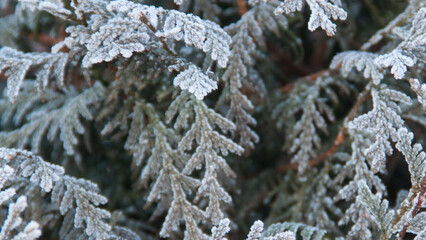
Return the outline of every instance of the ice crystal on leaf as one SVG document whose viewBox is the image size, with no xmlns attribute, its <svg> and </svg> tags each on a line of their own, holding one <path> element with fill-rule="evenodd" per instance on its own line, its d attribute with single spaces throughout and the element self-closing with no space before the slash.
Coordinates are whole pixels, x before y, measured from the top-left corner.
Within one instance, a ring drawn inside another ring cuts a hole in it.
<svg viewBox="0 0 426 240">
<path fill-rule="evenodd" d="M 412 144 L 414 134 L 410 132 L 407 128 L 403 127 L 398 130 L 396 147 L 405 157 L 411 177 L 411 183 L 412 187 L 406 195 L 404 200 L 401 202 L 400 207 L 396 212 L 396 224 L 392 227 L 396 232 L 403 228 L 407 228 L 407 231 L 418 235 L 415 239 L 421 239 L 424 234 L 424 230 L 419 230 L 419 226 L 421 225 L 425 226 L 424 218 L 421 212 L 415 212 L 416 206 L 422 198 L 421 190 L 425 180 L 426 168 L 426 154 L 423 150 L 423 147 L 418 143 Z M 409 209 L 409 211 L 403 211 Z"/>
<path fill-rule="evenodd" d="M 360 72 L 363 71 L 364 78 L 368 79 L 372 79 L 374 84 L 378 85 L 384 76 L 380 68 L 374 63 L 375 59 L 378 55 L 374 53 L 365 52 L 359 51 L 348 51 L 346 52 L 340 53 L 335 56 L 334 57 L 330 65 L 330 68 L 335 69 L 341 68 L 339 69 L 344 77 L 348 77 L 349 73 L 351 72 L 352 68 L 356 68 L 356 70 Z"/>
<path fill-rule="evenodd" d="M 329 2 L 324 0 L 306 0 L 307 3 L 312 11 L 310 19 L 308 25 L 309 30 L 313 31 L 319 27 L 325 30 L 328 36 L 334 35 L 336 31 L 336 25 L 329 19 L 335 19 L 346 20 L 347 14 L 341 7 L 340 1 L 333 1 Z"/>
<path fill-rule="evenodd" d="M 341 6 L 340 0 L 337 1 L 333 0 L 282 0 L 278 6 L 275 10 L 275 14 L 280 14 L 284 13 L 288 14 L 297 11 L 301 10 L 305 2 L 311 10 L 310 18 L 308 24 L 308 30 L 313 31 L 320 27 L 325 30 L 328 36 L 334 35 L 336 31 L 336 25 L 330 19 L 339 20 L 345 20 L 347 16 L 346 12 Z M 260 1 L 252 0 L 251 3 L 255 3 Z M 265 1 L 272 1 L 270 0 L 262 0 Z"/>
<path fill-rule="evenodd" d="M 37 89 L 40 95 L 43 96 L 45 90 L 49 83 L 50 78 L 54 76 L 57 85 L 61 88 L 64 84 L 64 79 L 65 69 L 68 59 L 68 54 L 64 53 L 24 53 L 8 47 L 4 47 L 0 49 L 0 73 L 3 73 L 8 76 L 7 85 L 7 95 L 12 102 L 15 102 L 20 90 L 22 83 L 26 76 L 28 71 L 32 68 L 36 68 L 37 70 L 36 75 Z"/>
<path fill-rule="evenodd" d="M 102 99 L 105 89 L 98 81 L 92 88 L 87 89 L 79 95 L 75 90 L 69 91 L 67 95 L 64 95 L 50 92 L 47 98 L 49 104 L 42 105 L 41 107 L 35 109 L 27 116 L 28 122 L 19 128 L 12 131 L 0 133 L 0 143 L 4 146 L 19 146 L 24 148 L 29 142 L 34 152 L 38 152 L 44 136 L 47 134 L 47 138 L 52 142 L 59 136 L 67 153 L 71 155 L 74 153 L 74 146 L 78 143 L 76 133 L 80 134 L 84 133 L 84 127 L 80 119 L 81 116 L 87 119 L 92 119 L 92 114 L 88 106 Z"/>
<path fill-rule="evenodd" d="M 412 89 L 417 95 L 418 102 L 422 105 L 424 110 L 426 110 L 426 85 L 425 83 L 421 84 L 418 79 L 410 79 L 409 81 Z"/>
<path fill-rule="evenodd" d="M 415 64 L 416 60 L 415 58 L 411 57 L 408 56 L 404 54 L 399 50 L 393 50 L 393 51 L 387 54 L 380 56 L 375 59 L 375 63 L 380 66 L 385 67 L 390 67 L 391 65 L 391 72 L 397 80 L 398 79 L 402 79 L 404 77 L 406 70 L 407 72 L 407 67 L 411 67 Z"/>
<path fill-rule="evenodd" d="M 212 240 L 227 240 L 225 237 L 225 236 L 230 230 L 229 223 L 230 225 L 230 220 L 226 218 L 219 221 L 218 225 L 212 228 Z"/>
<path fill-rule="evenodd" d="M 271 212 L 268 222 L 278 222 L 283 221 L 300 222 L 302 221 L 311 226 L 315 226 L 325 230 L 330 233 L 339 232 L 338 227 L 333 219 L 342 217 L 343 213 L 338 204 L 334 203 L 332 197 L 326 193 L 333 192 L 339 189 L 338 185 L 334 184 L 332 179 L 333 169 L 330 169 L 331 165 L 327 160 L 323 169 L 312 169 L 304 174 L 303 180 L 294 181 L 294 177 L 297 173 L 290 173 L 283 177 L 278 186 L 272 190 L 268 197 L 275 200 L 270 202 Z M 320 218 L 315 216 L 323 216 Z"/>
<path fill-rule="evenodd" d="M 27 177 L 33 183 L 39 186 L 43 191 L 48 192 L 52 190 L 54 183 L 60 179 L 64 175 L 64 171 L 63 167 L 46 162 L 40 157 L 31 153 L 31 152 L 23 150 L 19 151 L 20 150 L 0 148 L 0 158 L 9 161 L 13 159 L 17 162 L 15 163 L 21 170 L 20 174 L 24 177 Z"/>
<path fill-rule="evenodd" d="M 24 4 L 24 6 L 28 8 L 33 11 L 37 10 L 41 11 L 45 11 L 50 13 L 53 15 L 64 18 L 69 18 L 72 16 L 72 12 L 64 7 L 64 3 L 62 1 L 58 0 L 20 0 L 20 2 Z"/>
<path fill-rule="evenodd" d="M 302 240 L 316 240 L 323 239 L 327 233 L 327 232 L 319 228 L 311 226 L 305 224 L 289 222 L 282 223 L 276 223 L 271 225 L 264 231 L 259 239 L 264 240 L 297 240 L 296 236 L 300 235 Z M 263 229 L 263 223 L 262 226 Z"/>
<path fill-rule="evenodd" d="M 388 203 L 387 199 L 382 201 L 382 194 L 378 193 L 374 195 L 373 194 L 368 186 L 363 180 L 358 182 L 358 187 L 360 190 L 360 194 L 357 198 L 357 201 L 361 202 L 365 205 L 369 212 L 372 218 L 379 228 L 380 234 L 381 232 L 382 239 L 389 239 L 392 229 L 391 230 L 392 225 L 391 225 L 394 215 L 394 210 L 388 210 Z"/>
<path fill-rule="evenodd" d="M 36 221 L 31 221 L 26 225 L 22 231 L 15 235 L 15 231 L 21 227 L 25 223 L 21 217 L 21 213 L 27 208 L 27 198 L 24 196 L 20 196 L 16 201 L 9 204 L 7 216 L 2 225 L 0 233 L 0 238 L 7 240 L 11 239 L 15 240 L 26 239 L 30 240 L 37 239 L 41 235 L 41 231 L 39 225 Z M 15 188 L 11 187 L 3 189 L 6 183 L 12 179 L 15 172 L 13 168 L 4 163 L 0 169 L 0 207 L 6 202 L 11 200 L 16 193 Z M 0 148 L 0 155 L 5 154 Z"/>
<path fill-rule="evenodd" d="M 354 129 L 349 129 L 349 133 L 352 139 L 351 147 L 352 151 L 351 155 L 344 153 L 336 154 L 336 157 L 345 162 L 343 168 L 339 173 L 334 180 L 334 184 L 340 184 L 347 178 L 352 179 L 342 187 L 334 198 L 336 202 L 343 199 L 347 201 L 355 200 L 360 193 L 358 183 L 361 180 L 367 183 L 369 187 L 375 188 L 378 192 L 385 193 L 386 189 L 380 178 L 373 173 L 370 168 L 370 161 L 366 159 L 363 149 L 365 149 L 369 146 L 362 136 Z M 338 223 L 340 225 L 345 225 L 352 221 L 354 224 L 348 234 L 348 237 L 354 238 L 358 237 L 361 239 L 370 239 L 372 235 L 370 228 L 372 220 L 368 214 L 368 210 L 359 201 L 354 201 L 343 215 Z"/>
<path fill-rule="evenodd" d="M 148 182 L 153 181 L 147 200 L 147 205 L 151 205 L 155 202 L 159 202 L 154 215 L 155 217 L 167 211 L 166 217 L 160 232 L 160 236 L 165 237 L 171 237 L 179 228 L 182 221 L 187 229 L 184 234 L 184 239 L 191 239 L 198 238 L 207 239 L 207 237 L 198 226 L 200 222 L 205 220 L 205 212 L 186 198 L 200 185 L 199 180 L 180 172 L 186 156 L 172 148 L 177 139 L 172 129 L 167 128 L 155 111 L 153 105 L 145 102 L 139 101 L 135 105 L 131 127 L 133 134 L 128 139 L 126 143 L 126 148 L 133 153 L 135 165 L 139 167 L 147 154 L 146 163 L 139 174 L 138 184 L 146 186 Z M 153 142 L 143 138 L 143 137 L 153 133 L 155 137 Z M 153 144 L 154 148 L 148 153 L 146 148 L 153 146 L 149 144 Z M 144 115 L 148 120 L 148 122 L 144 120 Z"/>
<path fill-rule="evenodd" d="M 4 148 L 0 148 L 0 160 L 1 164 L 10 164 L 14 169 L 6 167 L 2 168 L 5 175 L 13 178 L 28 179 L 34 184 L 40 187 L 43 192 L 51 192 L 51 205 L 59 211 L 67 219 L 69 215 L 73 217 L 73 227 L 69 229 L 72 238 L 84 237 L 82 235 L 72 231 L 73 229 L 84 228 L 87 236 L 91 239 L 109 239 L 118 237 L 112 229 L 111 225 L 103 220 L 111 217 L 110 211 L 99 208 L 98 206 L 107 202 L 106 198 L 98 193 L 99 189 L 97 185 L 87 180 L 75 178 L 65 174 L 62 167 L 46 162 L 40 157 L 28 151 L 22 150 Z M 5 221 L 0 236 L 2 236 L 12 229 L 20 225 L 21 220 L 17 214 L 21 213 L 26 207 L 25 195 L 18 198 L 16 205 L 12 203 L 9 206 L 9 216 Z M 41 235 L 38 224 L 34 222 L 30 222 L 14 239 L 35 239 Z M 5 182 L 0 177 L 0 185 Z"/>
<path fill-rule="evenodd" d="M 179 143 L 178 148 L 180 151 L 190 152 L 192 156 L 190 157 L 182 171 L 185 174 L 190 175 L 195 169 L 199 169 L 204 165 L 206 170 L 202 179 L 196 195 L 196 199 L 208 198 L 208 204 L 206 210 L 206 216 L 216 223 L 223 218 L 223 213 L 221 207 L 222 202 L 228 203 L 231 202 L 231 197 L 220 184 L 218 180 L 218 175 L 223 173 L 228 177 L 235 177 L 235 173 L 231 169 L 222 156 L 226 156 L 230 152 L 238 154 L 242 154 L 243 148 L 231 140 L 214 129 L 215 125 L 224 132 L 235 130 L 235 125 L 230 121 L 214 111 L 208 108 L 206 104 L 185 94 L 180 94 L 175 100 L 169 108 L 166 114 L 166 120 L 170 122 L 177 115 L 175 126 L 189 128 L 183 136 Z M 189 127 L 186 123 L 191 116 L 194 116 L 194 123 Z M 181 108 L 189 109 L 178 113 Z"/>
<path fill-rule="evenodd" d="M 53 187 L 53 183 L 59 180 L 64 173 L 64 169 L 62 167 L 43 161 L 39 156 L 35 156 L 34 158 L 29 158 L 22 162 L 21 166 L 22 170 L 22 175 L 25 177 L 29 177 L 30 181 L 37 184 L 41 187 L 43 191 L 47 192 L 51 191 Z"/>
<path fill-rule="evenodd" d="M 203 20 L 198 17 L 191 14 L 187 14 L 172 10 L 167 10 L 160 8 L 155 8 L 151 6 L 141 5 L 125 0 L 118 0 L 111 3 L 107 8 L 111 10 L 115 10 L 126 13 L 132 18 L 137 20 L 142 21 L 146 24 L 151 25 L 155 30 L 154 35 L 160 38 L 170 38 L 178 41 L 183 40 L 187 46 L 194 46 L 209 54 L 213 60 L 217 60 L 220 67 L 225 67 L 228 61 L 229 53 L 230 55 L 229 47 L 231 40 L 230 36 L 220 28 L 217 24 L 207 20 Z M 163 26 L 158 26 L 160 19 L 164 20 Z"/>
<path fill-rule="evenodd" d="M 0 232 L 0 238 L 6 240 L 18 240 L 22 239 L 29 240 L 35 240 L 41 236 L 41 231 L 38 223 L 34 221 L 30 221 L 29 223 L 25 225 L 24 229 L 14 236 L 12 235 L 23 222 L 23 220 L 20 215 L 27 207 L 27 200 L 25 196 L 20 196 L 16 201 L 16 203 L 12 203 L 9 205 L 7 217 L 4 222 Z"/>
<path fill-rule="evenodd" d="M 182 90 L 187 90 L 195 95 L 197 99 L 202 100 L 207 94 L 213 90 L 217 89 L 217 82 L 210 78 L 205 74 L 197 67 L 191 64 L 187 69 L 179 73 L 175 78 L 173 83 L 175 86 L 179 86 Z"/>
<path fill-rule="evenodd" d="M 264 225 L 262 221 L 258 220 L 255 222 L 254 222 L 250 229 L 250 231 L 247 237 L 247 240 L 258 240 L 261 235 L 262 232 L 264 228 Z"/>
<path fill-rule="evenodd" d="M 332 109 L 327 103 L 327 98 L 320 97 L 324 90 L 332 102 L 337 99 L 336 93 L 329 86 L 335 83 L 331 78 L 325 77 L 317 80 L 314 84 L 304 83 L 302 82 L 295 87 L 297 90 L 284 101 L 277 106 L 272 113 L 273 118 L 278 119 L 276 124 L 278 128 L 284 127 L 284 120 L 289 120 L 294 121 L 295 116 L 301 109 L 302 114 L 292 127 L 286 129 L 290 140 L 286 143 L 285 147 L 293 156 L 292 161 L 298 163 L 298 172 L 304 172 L 309 167 L 308 162 L 312 157 L 316 157 L 321 146 L 321 139 L 318 131 L 328 134 L 326 118 L 334 122 L 334 114 Z M 338 86 L 345 94 L 350 92 L 348 84 L 342 81 Z"/>
<path fill-rule="evenodd" d="M 426 223 L 426 213 L 422 212 L 418 214 L 413 218 L 412 223 L 409 227 L 407 231 L 408 232 L 416 235 L 415 240 L 422 240 L 426 238 L 426 231 L 425 227 Z"/>
<path fill-rule="evenodd" d="M 269 227 L 264 233 L 264 222 L 258 220 L 253 223 L 247 236 L 246 240 L 296 240 L 296 233 L 299 227 L 305 228 L 302 224 L 288 223 L 279 224 Z M 228 240 L 224 237 L 229 230 L 229 219 L 224 218 L 220 221 L 218 225 L 212 228 L 212 232 L 213 234 L 210 240 Z M 315 235 L 316 228 L 307 227 L 302 232 L 303 240 L 310 240 L 312 236 L 314 239 L 321 239 L 322 235 Z M 307 231 L 305 230 L 310 229 Z"/>
<path fill-rule="evenodd" d="M 233 41 L 231 45 L 230 61 L 226 69 L 221 78 L 227 82 L 226 87 L 218 106 L 225 104 L 224 101 L 229 101 L 229 110 L 227 114 L 227 118 L 236 123 L 236 137 L 239 138 L 239 144 L 246 149 L 246 153 L 253 149 L 255 145 L 259 140 L 257 133 L 253 131 L 251 126 L 256 125 L 256 121 L 251 114 L 254 110 L 254 105 L 246 95 L 241 90 L 242 86 L 251 84 L 249 76 L 256 73 L 255 67 L 256 59 L 259 55 L 257 50 L 257 46 L 264 47 L 266 45 L 263 34 L 266 34 L 264 28 L 278 35 L 280 28 L 287 28 L 287 20 L 282 15 L 273 15 L 274 6 L 267 4 L 262 4 L 253 7 L 250 11 L 243 15 L 239 21 L 229 26 L 225 29 L 232 37 Z M 254 89 L 254 91 L 261 96 L 265 94 L 263 90 L 264 87 L 261 78 L 259 82 L 263 87 L 259 89 Z"/>
<path fill-rule="evenodd" d="M 203 50 L 204 52 L 209 53 L 211 58 L 218 61 L 219 66 L 223 68 L 227 64 L 230 53 L 229 46 L 231 43 L 231 39 L 229 35 L 220 28 L 217 24 L 207 20 L 201 20 L 199 17 L 174 11 L 170 11 L 165 20 L 163 31 L 156 34 L 158 36 L 163 36 L 169 38 L 173 38 L 178 41 L 183 39 L 186 45 L 196 47 Z"/>
<path fill-rule="evenodd" d="M 409 169 L 411 176 L 411 182 L 413 186 L 420 184 L 426 173 L 426 154 L 421 150 L 423 149 L 422 145 L 418 143 L 411 146 L 411 144 L 413 137 L 413 133 L 409 132 L 407 128 L 399 128 L 397 134 L 397 139 L 396 148 L 405 156 Z"/>
<path fill-rule="evenodd" d="M 392 154 L 391 140 L 395 141 L 397 136 L 397 130 L 402 127 L 404 122 L 400 115 L 401 109 L 398 103 L 411 104 L 411 99 L 406 95 L 404 93 L 381 86 L 379 89 L 373 88 L 371 93 L 373 101 L 373 108 L 371 111 L 356 118 L 349 124 L 349 128 L 356 128 L 364 130 L 374 138 L 372 145 L 365 150 L 365 153 L 368 158 L 372 159 L 372 168 L 375 172 L 383 170 L 386 162 L 386 154 Z"/>
<path fill-rule="evenodd" d="M 149 43 L 150 37 L 146 32 L 146 26 L 142 25 L 137 21 L 127 18 L 120 18 L 115 18 L 109 19 L 106 23 L 102 25 L 96 33 L 91 35 L 89 40 L 88 38 L 86 42 L 80 42 L 81 45 L 85 45 L 88 51 L 82 63 L 85 68 L 97 63 L 110 61 L 116 58 L 120 55 L 127 59 L 132 56 L 133 52 L 143 52 L 145 49 L 145 44 Z"/>
<path fill-rule="evenodd" d="M 350 236 L 368 239 L 377 234 L 367 228 L 372 225 L 378 225 L 383 239 L 388 239 L 394 230 L 398 231 L 412 218 L 409 211 L 405 212 L 400 209 L 409 209 L 413 207 L 412 203 L 409 199 L 416 198 L 417 193 L 411 191 L 397 212 L 398 220 L 394 219 L 392 211 L 387 212 L 387 201 L 380 202 L 382 197 L 387 193 L 380 178 L 374 174 L 382 170 L 386 162 L 386 154 L 392 151 L 391 141 L 396 143 L 396 148 L 405 156 L 411 173 L 413 186 L 417 186 L 424 175 L 424 154 L 421 150 L 420 145 L 411 146 L 412 133 L 408 132 L 400 115 L 401 109 L 397 103 L 410 103 L 409 97 L 398 91 L 389 89 L 385 85 L 371 88 L 371 93 L 373 101 L 373 110 L 356 118 L 347 125 L 352 139 L 352 155 L 339 154 L 339 158 L 346 162 L 344 169 L 336 178 L 335 182 L 343 182 L 345 176 L 353 179 L 339 190 L 335 200 L 356 198 L 340 221 L 341 224 L 347 224 L 350 220 L 355 223 L 349 233 Z M 370 192 L 372 188 L 376 189 L 376 197 Z"/>
<path fill-rule="evenodd" d="M 91 27 L 80 26 L 82 25 L 68 27 L 66 31 L 71 35 L 64 40 L 64 41 L 57 44 L 52 48 L 52 52 L 57 52 L 66 46 L 67 48 L 72 49 L 78 47 L 84 47 L 86 52 L 82 62 L 83 67 L 89 67 L 97 63 L 110 61 L 119 57 L 120 56 L 127 58 L 131 57 L 134 52 L 143 52 L 150 43 L 150 37 L 147 32 L 147 27 L 136 20 L 127 17 L 125 18 L 117 16 L 107 19 L 103 18 L 98 15 L 93 15 L 89 21 Z"/>
<path fill-rule="evenodd" d="M 278 14 L 285 13 L 287 14 L 298 11 L 301 11 L 304 4 L 304 1 L 302 0 L 289 0 L 291 1 L 287 1 L 284 3 L 281 2 L 280 5 L 276 8 L 275 13 Z"/>
<path fill-rule="evenodd" d="M 97 207 L 98 205 L 107 203 L 107 198 L 97 193 L 100 191 L 95 183 L 82 179 L 78 179 L 68 176 L 63 176 L 55 185 L 55 187 L 52 192 L 52 202 L 59 205 L 60 214 L 64 215 L 74 212 L 70 210 L 75 208 L 74 225 L 77 228 L 86 227 L 85 231 L 88 236 L 92 236 L 96 239 L 105 239 L 110 237 L 111 226 L 102 220 L 111 218 L 111 214 L 106 210 Z"/>
<path fill-rule="evenodd" d="M 0 239 L 17 239 L 57 238 L 63 240 L 131 240 L 150 239 L 223 240 L 247 236 L 247 240 L 394 239 L 425 239 L 426 175 L 426 156 L 423 150 L 426 100 L 424 79 L 426 35 L 426 5 L 424 0 L 410 0 L 402 4 L 397 0 L 377 1 L 305 0 L 179 0 L 157 1 L 125 0 L 0 0 L 0 90 L 5 93 L 0 97 Z M 309 33 L 321 27 L 330 38 L 323 34 Z M 396 184 L 404 188 L 397 195 L 392 187 Z M 349 19 L 337 31 L 337 21 Z"/>
<path fill-rule="evenodd" d="M 4 165 L 4 166 L 0 168 L 0 205 L 1 205 L 10 199 L 16 194 L 16 190 L 13 188 L 11 188 L 3 189 L 5 185 L 6 182 L 13 176 L 14 170 L 15 169 L 13 169 L 7 165 Z"/>
</svg>

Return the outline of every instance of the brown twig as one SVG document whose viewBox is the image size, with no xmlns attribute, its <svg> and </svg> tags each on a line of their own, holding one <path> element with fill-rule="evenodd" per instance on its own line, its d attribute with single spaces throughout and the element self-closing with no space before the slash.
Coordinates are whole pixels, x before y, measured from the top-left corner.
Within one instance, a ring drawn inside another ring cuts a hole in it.
<svg viewBox="0 0 426 240">
<path fill-rule="evenodd" d="M 346 125 L 349 121 L 353 120 L 361 105 L 367 98 L 370 91 L 370 84 L 368 84 L 361 93 L 360 93 L 356 102 L 352 108 L 350 112 L 346 117 L 334 141 L 332 146 L 326 151 L 317 157 L 308 161 L 309 166 L 314 166 L 323 161 L 334 154 L 339 148 L 339 147 L 343 142 L 347 133 Z M 285 172 L 291 170 L 297 170 L 298 166 L 298 163 L 293 163 L 289 164 L 285 164 L 278 166 L 275 170 L 280 173 Z"/>
<path fill-rule="evenodd" d="M 157 30 L 151 23 L 143 12 L 140 12 L 140 19 L 154 34 L 158 31 Z M 158 37 L 159 40 L 163 46 L 163 47 L 170 55 L 175 56 L 176 56 L 176 53 L 170 49 L 164 37 Z"/>
<path fill-rule="evenodd" d="M 238 10 L 240 16 L 244 15 L 247 11 L 247 6 L 245 0 L 237 0 Z"/>
<path fill-rule="evenodd" d="M 64 40 L 65 38 L 63 34 L 61 32 L 60 35 L 57 37 L 53 37 L 47 34 L 43 33 L 39 34 L 35 36 L 33 33 L 29 33 L 28 36 L 31 40 L 35 40 L 44 46 L 50 47 Z"/>
<path fill-rule="evenodd" d="M 327 69 L 320 71 L 314 73 L 309 75 L 302 78 L 301 79 L 306 81 L 313 82 L 317 80 L 318 78 L 327 76 L 328 75 L 333 71 L 340 68 L 342 64 L 338 64 L 334 69 Z M 294 88 L 297 81 L 296 81 L 285 85 L 280 88 L 280 92 L 284 93 L 288 93 L 289 92 Z"/>
<path fill-rule="evenodd" d="M 421 208 L 426 197 L 426 175 L 422 178 L 420 190 L 418 195 L 414 195 L 417 196 L 418 196 L 417 203 L 411 211 L 411 219 L 413 219 Z M 411 221 L 407 221 L 403 226 L 402 230 L 398 233 L 397 239 L 399 240 L 403 240 L 408 229 L 411 224 Z M 402 213 L 401 217 L 403 215 Z"/>
<path fill-rule="evenodd" d="M 74 20 L 81 23 L 86 27 L 88 26 L 85 14 L 84 12 L 81 12 L 81 15 L 82 19 L 77 19 L 79 18 L 72 19 Z M 73 3 L 76 8 L 79 4 L 77 1 L 78 0 L 72 0 Z"/>
</svg>

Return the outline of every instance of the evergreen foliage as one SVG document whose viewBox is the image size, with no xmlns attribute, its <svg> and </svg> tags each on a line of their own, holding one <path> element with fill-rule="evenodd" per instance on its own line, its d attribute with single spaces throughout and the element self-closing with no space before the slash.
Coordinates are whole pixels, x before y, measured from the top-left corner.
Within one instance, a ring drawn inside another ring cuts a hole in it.
<svg viewBox="0 0 426 240">
<path fill-rule="evenodd" d="M 2 0 L 0 6 L 0 125 L 0 239 L 20 240 L 51 239 L 72 240 L 76 239 L 117 240 L 159 239 L 214 240 L 238 239 L 257 240 L 364 239 L 426 239 L 426 155 L 424 151 L 426 120 L 426 85 L 425 81 L 426 43 L 426 2 L 422 0 L 351 1 L 347 0 L 172 0 L 156 1 L 134 0 Z"/>
</svg>

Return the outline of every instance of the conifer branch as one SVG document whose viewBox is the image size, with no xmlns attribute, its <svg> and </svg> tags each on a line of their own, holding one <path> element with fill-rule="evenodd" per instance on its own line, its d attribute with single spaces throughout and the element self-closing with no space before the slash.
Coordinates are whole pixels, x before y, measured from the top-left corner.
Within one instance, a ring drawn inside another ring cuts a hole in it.
<svg viewBox="0 0 426 240">
<path fill-rule="evenodd" d="M 313 167 L 314 166 L 327 159 L 335 153 L 337 152 L 340 146 L 344 141 L 347 134 L 347 128 L 346 124 L 354 119 L 355 116 L 363 102 L 366 100 L 371 89 L 369 85 L 367 85 L 357 98 L 357 100 L 351 109 L 349 113 L 345 118 L 341 126 L 340 127 L 335 139 L 332 145 L 327 150 L 317 157 L 309 160 L 309 166 Z M 275 169 L 276 172 L 281 173 L 286 172 L 292 170 L 297 170 L 298 166 L 298 163 L 292 163 L 290 164 L 284 164 L 277 167 Z M 325 74 L 325 71 L 322 71 L 321 74 Z M 315 78 L 309 78 L 312 79 L 317 79 Z"/>
<path fill-rule="evenodd" d="M 426 238 L 426 174 L 423 128 L 426 124 L 426 85 L 424 81 L 426 38 L 426 4 L 424 0 L 409 0 L 402 11 L 400 1 L 352 1 L 350 5 L 341 0 L 173 0 L 165 2 L 133 0 L 0 0 L 0 120 L 0 145 L 8 148 L 0 148 L 0 238 L 7 240 L 56 238 L 62 240 L 86 239 L 95 240 L 138 240 L 143 239 L 226 240 L 232 227 L 231 237 L 250 240 L 373 239 L 403 239 L 413 235 L 416 240 Z M 388 169 L 389 161 L 393 164 L 405 160 L 409 181 Z M 390 188 L 397 182 L 401 186 L 410 186 L 396 194 Z M 363 44 L 365 33 L 375 33 Z M 108 201 L 111 212 L 100 207 Z M 83 176 L 76 179 L 65 172 Z M 368 17 L 365 10 L 376 16 Z M 382 28 L 384 20 L 390 22 Z"/>
<path fill-rule="evenodd" d="M 411 208 L 405 208 L 405 210 L 411 210 L 409 214 L 413 219 L 419 212 L 419 211 L 422 207 L 426 199 L 426 172 L 421 182 L 420 189 L 419 189 L 414 186 L 413 187 L 413 198 L 409 199 L 410 202 L 415 202 L 416 204 Z M 402 228 L 397 234 L 397 239 L 399 240 L 403 240 L 407 232 L 407 231 L 411 224 L 411 221 L 409 221 L 404 224 Z M 401 217 L 405 215 L 406 213 L 405 211 L 401 211 L 395 218 L 393 222 L 395 225 L 401 218 Z"/>
<path fill-rule="evenodd" d="M 144 13 L 142 11 L 138 14 L 140 14 L 140 19 L 154 34 L 158 31 L 157 30 L 152 24 Z M 165 37 L 161 36 L 157 36 L 163 47 L 171 56 L 176 56 L 176 53 L 170 49 L 166 41 Z"/>
</svg>

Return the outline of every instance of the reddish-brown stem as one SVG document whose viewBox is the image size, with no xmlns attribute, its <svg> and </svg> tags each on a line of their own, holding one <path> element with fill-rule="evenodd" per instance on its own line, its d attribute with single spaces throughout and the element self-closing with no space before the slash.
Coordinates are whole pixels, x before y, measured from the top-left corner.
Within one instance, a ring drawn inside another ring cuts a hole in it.
<svg viewBox="0 0 426 240">
<path fill-rule="evenodd" d="M 425 175 L 422 180 L 420 190 L 418 196 L 417 194 L 418 197 L 416 205 L 412 208 L 412 210 L 410 214 L 412 219 L 416 216 L 418 212 L 421 208 L 426 197 L 426 175 Z M 402 229 L 398 234 L 397 239 L 399 240 L 403 240 L 410 225 L 411 225 L 411 221 L 407 221 L 404 225 Z"/>
<path fill-rule="evenodd" d="M 237 0 L 238 10 L 240 11 L 238 11 L 240 16 L 244 15 L 247 11 L 247 6 L 245 0 Z"/>
<path fill-rule="evenodd" d="M 370 89 L 368 84 L 363 91 L 359 96 L 356 102 L 352 108 L 350 112 L 345 119 L 334 141 L 332 146 L 326 151 L 317 157 L 312 159 L 308 162 L 309 166 L 314 166 L 323 161 L 334 154 L 338 150 L 340 145 L 342 144 L 347 134 L 347 130 L 345 126 L 349 121 L 353 120 L 362 103 L 366 100 Z M 280 173 L 285 172 L 291 170 L 295 170 L 299 167 L 297 163 L 293 163 L 289 164 L 279 165 L 275 170 Z"/>
<path fill-rule="evenodd" d="M 312 82 L 316 81 L 318 78 L 327 76 L 329 74 L 333 71 L 340 68 L 341 67 L 341 63 L 334 68 L 332 69 L 327 69 L 320 71 L 314 73 L 304 77 L 301 79 L 307 81 Z M 280 88 L 280 92 L 285 93 L 287 93 L 291 91 L 294 87 L 296 83 L 297 82 L 294 82 L 287 84 Z"/>
<path fill-rule="evenodd" d="M 157 29 L 153 26 L 144 13 L 140 12 L 140 20 L 155 34 L 157 31 Z M 164 50 L 166 50 L 170 55 L 175 56 L 176 56 L 176 53 L 170 49 L 164 37 L 158 37 L 158 38 L 162 45 Z"/>
<path fill-rule="evenodd" d="M 80 20 L 76 18 L 77 21 L 80 22 L 86 27 L 88 26 L 85 14 L 86 13 L 82 12 L 82 19 Z M 79 4 L 76 0 L 72 0 L 73 3 L 76 8 Z"/>
</svg>

